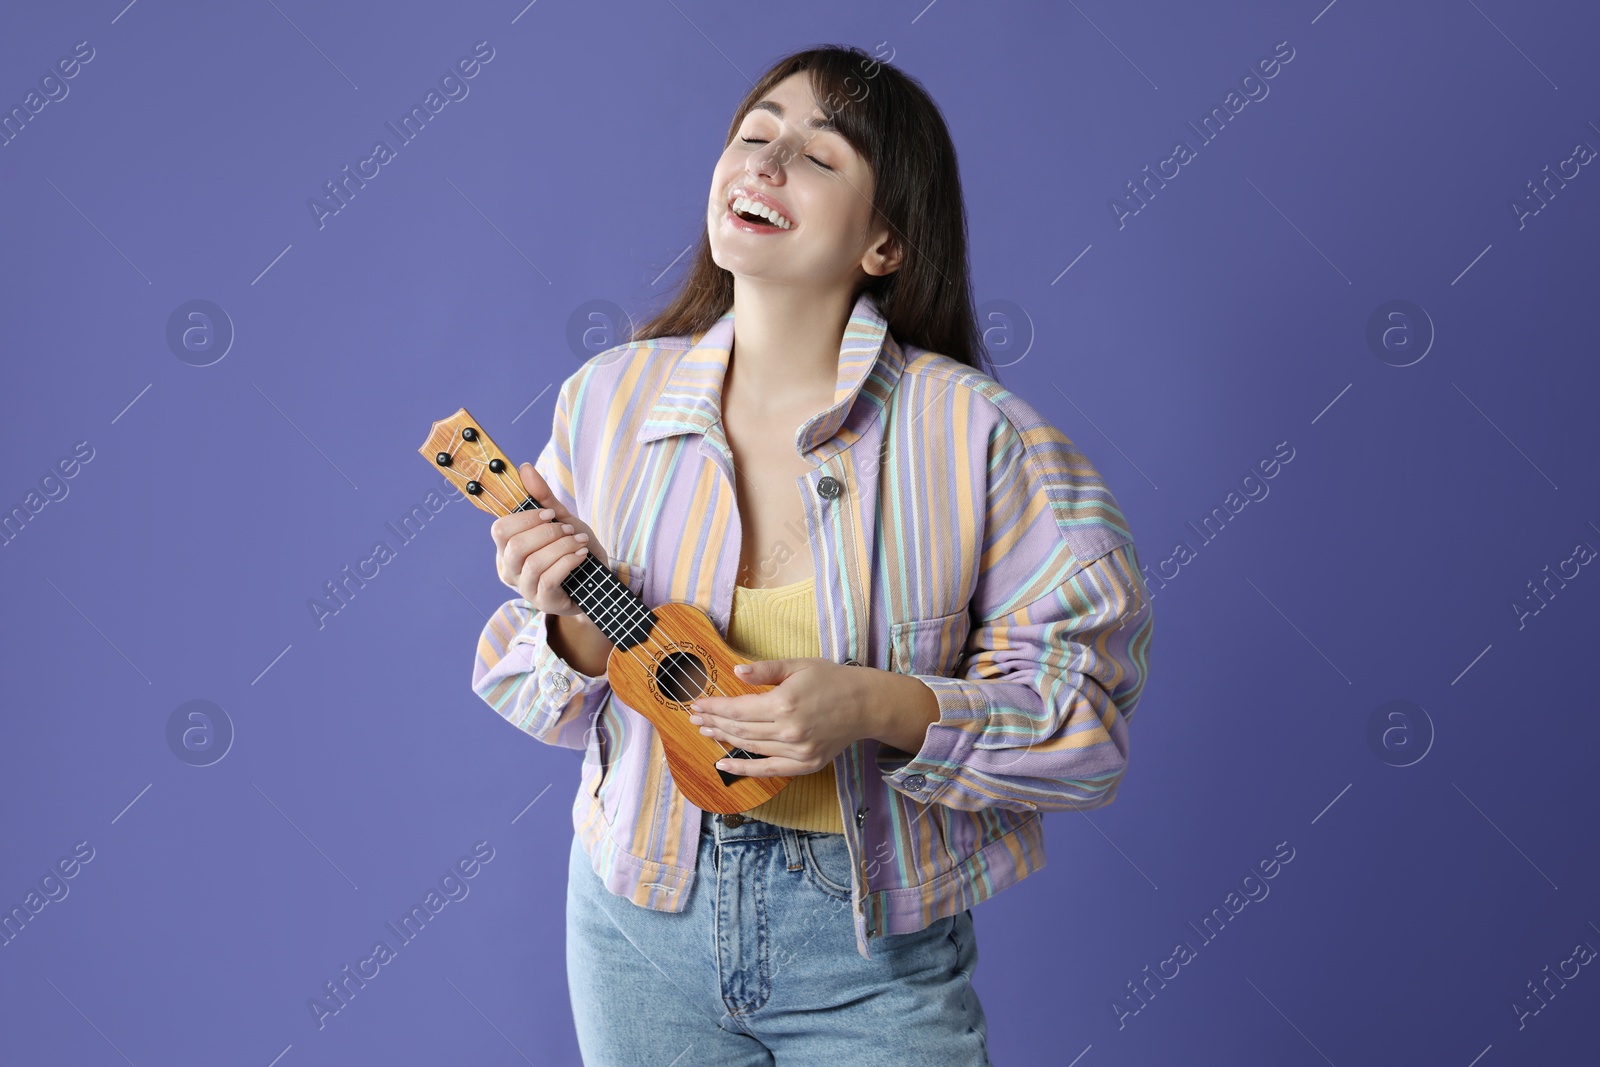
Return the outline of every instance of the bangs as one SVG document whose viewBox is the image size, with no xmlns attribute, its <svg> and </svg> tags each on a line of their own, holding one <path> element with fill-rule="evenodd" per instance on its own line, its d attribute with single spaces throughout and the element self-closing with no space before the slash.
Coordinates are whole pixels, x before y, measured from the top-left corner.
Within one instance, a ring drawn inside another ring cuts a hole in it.
<svg viewBox="0 0 1600 1067">
<path fill-rule="evenodd" d="M 836 131 L 868 164 L 876 177 L 885 159 L 892 157 L 893 125 L 890 120 L 893 85 L 877 76 L 886 66 L 864 52 L 822 51 L 793 57 L 773 68 L 750 90 L 733 117 L 725 143 L 731 143 L 748 112 L 779 83 L 798 72 L 808 76 L 814 106 L 834 124 Z"/>
<path fill-rule="evenodd" d="M 881 67 L 878 63 L 830 52 L 805 71 L 810 76 L 813 98 L 818 109 L 835 124 L 836 130 L 868 163 L 875 174 L 879 172 L 890 130 L 887 105 L 890 93 L 886 84 L 874 81 L 874 76 Z"/>
</svg>

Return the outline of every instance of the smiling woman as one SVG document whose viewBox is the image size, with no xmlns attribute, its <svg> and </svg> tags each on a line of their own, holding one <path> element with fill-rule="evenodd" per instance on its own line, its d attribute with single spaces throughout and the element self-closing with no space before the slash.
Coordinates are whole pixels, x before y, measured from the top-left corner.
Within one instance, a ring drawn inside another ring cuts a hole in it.
<svg viewBox="0 0 1600 1067">
<path fill-rule="evenodd" d="M 678 293 L 626 343 L 592 357 L 561 385 L 548 444 L 519 474 L 539 509 L 499 516 L 493 526 L 498 576 L 516 592 L 481 633 L 471 685 L 500 715 L 543 742 L 586 751 L 568 867 L 566 965 L 578 1041 L 587 1064 L 702 1063 L 732 1064 L 898 1062 L 987 1065 L 987 1019 L 971 983 L 979 956 L 972 907 L 1044 866 L 1041 810 L 1089 810 L 1112 800 L 1127 764 L 1128 725 L 1145 680 L 1151 609 L 1125 520 L 1098 472 L 1058 429 L 986 370 L 968 280 L 966 220 L 954 145 L 938 108 L 916 80 L 859 48 L 816 47 L 779 59 L 740 101 L 710 175 L 704 232 Z M 696 728 L 732 759 L 705 759 L 725 776 L 783 779 L 755 808 L 718 814 L 690 803 L 662 736 Z M 685 689 L 670 671 L 695 648 L 657 635 L 659 612 L 672 604 L 695 606 L 747 663 Z M 597 625 L 579 609 L 587 560 L 629 560 L 646 613 L 635 631 Z M 639 711 L 622 698 L 640 662 L 672 697 Z"/>
<path fill-rule="evenodd" d="M 860 818 L 845 819 L 838 772 L 865 741 L 915 753 L 941 708 L 932 688 L 907 673 L 842 664 L 823 651 L 822 605 L 838 597 L 817 548 L 775 556 L 770 550 L 802 530 L 821 537 L 816 506 L 840 481 L 818 469 L 821 452 L 796 448 L 804 430 L 838 407 L 841 381 L 863 357 L 875 367 L 901 358 L 895 337 L 972 368 L 981 354 L 966 272 L 965 220 L 953 145 L 937 108 L 917 82 L 858 49 L 818 48 L 784 58 L 762 77 L 738 107 L 710 184 L 704 237 L 679 296 L 635 337 L 705 339 L 716 324 L 732 325 L 707 436 L 726 450 L 739 567 L 725 615 L 725 638 L 757 662 L 745 678 L 784 698 L 776 708 L 705 695 L 691 705 L 703 733 L 762 756 L 760 773 L 791 777 L 779 794 L 740 816 L 700 815 L 696 883 L 676 924 L 603 876 L 614 847 L 577 839 L 569 878 L 568 985 L 586 1063 L 668 1062 L 687 1045 L 715 1048 L 706 1063 L 771 1063 L 774 1052 L 803 1063 L 852 1057 L 888 1037 L 899 1055 L 947 1064 L 986 1064 L 986 1018 L 971 984 L 978 949 L 967 894 L 934 904 L 933 916 L 883 940 L 875 959 L 858 956 L 862 936 L 876 931 L 843 910 L 860 897 Z M 618 798 L 633 792 L 612 768 L 594 803 L 621 819 Z M 852 336 L 881 312 L 875 343 L 851 355 Z M 634 754 L 648 725 L 613 703 L 614 719 L 633 731 Z M 678 986 L 661 984 L 655 961 L 671 959 L 679 970 Z M 733 760 L 725 769 L 754 774 L 753 760 Z M 690 556 L 715 557 L 709 546 L 683 545 Z M 569 649 L 583 655 L 580 623 Z M 739 947 L 771 944 L 771 956 Z M 646 878 L 639 891 L 669 884 Z M 626 990 L 629 1012 L 614 1011 Z M 759 570 L 763 588 L 745 587 Z"/>
</svg>

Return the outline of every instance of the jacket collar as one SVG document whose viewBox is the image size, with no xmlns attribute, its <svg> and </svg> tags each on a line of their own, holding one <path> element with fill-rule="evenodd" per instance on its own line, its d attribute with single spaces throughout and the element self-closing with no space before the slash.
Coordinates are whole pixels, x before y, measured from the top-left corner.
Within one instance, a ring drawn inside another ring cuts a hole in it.
<svg viewBox="0 0 1600 1067">
<path fill-rule="evenodd" d="M 796 450 L 803 457 L 832 440 L 848 419 L 865 384 L 876 377 L 885 388 L 872 392 L 881 397 L 891 390 L 904 366 L 904 354 L 887 329 L 887 323 L 874 296 L 866 291 L 858 296 L 841 339 L 834 404 L 805 422 L 796 432 Z M 721 420 L 721 393 L 734 337 L 734 315 L 731 307 L 679 358 L 636 437 L 639 444 L 681 433 L 707 434 Z"/>
</svg>

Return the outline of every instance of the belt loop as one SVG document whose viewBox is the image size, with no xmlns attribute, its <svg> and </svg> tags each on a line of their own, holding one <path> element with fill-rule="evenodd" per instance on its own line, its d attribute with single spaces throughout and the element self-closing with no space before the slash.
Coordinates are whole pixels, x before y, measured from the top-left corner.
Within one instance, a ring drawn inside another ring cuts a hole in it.
<svg viewBox="0 0 1600 1067">
<path fill-rule="evenodd" d="M 795 871 L 804 869 L 798 833 L 794 828 L 780 825 L 779 830 L 788 870 Z"/>
</svg>

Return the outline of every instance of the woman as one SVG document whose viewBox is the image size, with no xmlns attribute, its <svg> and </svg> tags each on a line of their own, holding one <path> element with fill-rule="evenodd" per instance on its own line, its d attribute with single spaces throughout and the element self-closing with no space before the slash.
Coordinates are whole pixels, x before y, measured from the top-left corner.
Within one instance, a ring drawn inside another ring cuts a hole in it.
<svg viewBox="0 0 1600 1067">
<path fill-rule="evenodd" d="M 705 238 L 680 294 L 630 342 L 594 357 L 562 385 L 549 444 L 521 478 L 545 510 L 501 517 L 492 526 L 500 578 L 523 597 L 503 606 L 481 635 L 472 687 L 502 715 L 542 742 L 586 750 L 568 873 L 567 975 L 580 1045 L 587 1064 L 915 1063 L 988 1064 L 986 1016 L 970 983 L 978 957 L 970 907 L 1044 865 L 1040 810 L 1088 809 L 1111 801 L 1126 765 L 1127 725 L 1145 679 L 1151 615 L 1132 542 L 1116 502 L 1084 455 L 1025 402 L 981 370 L 966 267 L 965 223 L 954 149 L 938 109 L 916 81 L 861 50 L 826 47 L 795 53 L 773 65 L 741 102 L 712 177 Z M 726 771 L 792 778 L 777 796 L 748 812 L 722 817 L 696 809 L 673 786 L 652 723 L 612 696 L 604 675 L 611 644 L 561 587 L 590 551 L 651 603 L 691 601 L 710 613 L 731 645 L 757 660 L 745 679 L 772 688 L 753 696 L 703 696 L 691 704 L 703 733 L 766 758 L 724 761 Z"/>
</svg>

